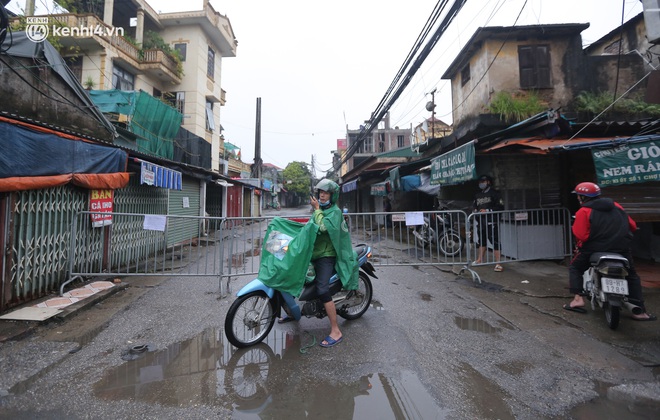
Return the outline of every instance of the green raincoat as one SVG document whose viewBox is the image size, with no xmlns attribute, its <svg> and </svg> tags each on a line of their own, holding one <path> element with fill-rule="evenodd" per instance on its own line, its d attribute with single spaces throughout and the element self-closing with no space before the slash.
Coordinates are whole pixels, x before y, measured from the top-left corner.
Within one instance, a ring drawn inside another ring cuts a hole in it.
<svg viewBox="0 0 660 420">
<path fill-rule="evenodd" d="M 283 218 L 276 218 L 271 221 L 267 229 L 262 250 L 261 262 L 258 277 L 265 285 L 291 294 L 298 297 L 302 291 L 317 235 L 319 234 L 319 227 L 312 216 L 307 224 L 303 224 Z M 350 290 L 357 289 L 358 285 L 359 267 L 357 261 L 357 255 L 353 249 L 348 228 L 338 207 L 334 205 L 323 211 L 324 217 L 323 221 L 337 254 L 337 261 L 335 267 L 345 289 Z M 277 240 L 288 241 L 287 252 L 273 252 L 273 248 L 269 248 L 269 238 Z"/>
</svg>

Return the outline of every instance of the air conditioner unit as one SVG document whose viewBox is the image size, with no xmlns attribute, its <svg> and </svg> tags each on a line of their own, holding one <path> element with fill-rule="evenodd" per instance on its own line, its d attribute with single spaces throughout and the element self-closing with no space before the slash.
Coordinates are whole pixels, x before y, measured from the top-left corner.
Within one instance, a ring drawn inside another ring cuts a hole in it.
<svg viewBox="0 0 660 420">
<path fill-rule="evenodd" d="M 660 0 L 643 0 L 644 18 L 647 32 L 647 36 L 650 42 L 654 44 L 660 43 Z"/>
</svg>

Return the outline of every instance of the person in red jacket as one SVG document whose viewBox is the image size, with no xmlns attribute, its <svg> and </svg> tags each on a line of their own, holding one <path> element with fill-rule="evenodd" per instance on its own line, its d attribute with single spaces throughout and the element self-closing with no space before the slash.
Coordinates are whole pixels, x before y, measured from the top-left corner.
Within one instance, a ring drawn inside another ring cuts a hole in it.
<svg viewBox="0 0 660 420">
<path fill-rule="evenodd" d="M 575 294 L 574 298 L 570 303 L 563 305 L 564 309 L 580 313 L 586 313 L 585 304 L 583 297 L 583 274 L 590 266 L 590 255 L 595 252 L 616 252 L 629 260 L 629 274 L 627 278 L 629 286 L 629 302 L 642 308 L 642 313 L 637 315 L 633 314 L 632 319 L 642 321 L 648 321 L 657 320 L 656 316 L 647 313 L 643 302 L 641 280 L 634 267 L 630 248 L 634 232 L 637 230 L 636 222 L 628 216 L 623 207 L 616 202 L 608 198 L 602 198 L 599 186 L 590 182 L 581 182 L 574 190 L 581 207 L 576 213 L 572 229 L 573 234 L 577 240 L 576 250 L 569 267 L 569 284 L 570 292 Z"/>
</svg>

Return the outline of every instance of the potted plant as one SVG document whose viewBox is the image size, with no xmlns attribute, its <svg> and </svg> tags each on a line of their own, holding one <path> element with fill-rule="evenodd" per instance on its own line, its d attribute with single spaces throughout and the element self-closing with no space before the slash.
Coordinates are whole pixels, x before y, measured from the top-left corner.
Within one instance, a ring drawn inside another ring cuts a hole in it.
<svg viewBox="0 0 660 420">
<path fill-rule="evenodd" d="M 96 84 L 92 76 L 88 76 L 83 84 L 83 85 L 86 90 L 91 90 L 95 88 Z"/>
</svg>

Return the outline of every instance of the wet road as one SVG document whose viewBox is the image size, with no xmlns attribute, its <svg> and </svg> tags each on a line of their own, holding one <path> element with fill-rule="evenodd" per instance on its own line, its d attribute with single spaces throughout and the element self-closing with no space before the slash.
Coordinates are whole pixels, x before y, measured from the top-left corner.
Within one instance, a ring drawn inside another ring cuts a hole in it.
<svg viewBox="0 0 660 420">
<path fill-rule="evenodd" d="M 4 343 L 0 349 L 0 418 L 33 419 L 172 419 L 257 418 L 384 419 L 455 419 L 654 418 L 660 407 L 631 401 L 631 393 L 638 396 L 658 389 L 657 370 L 638 362 L 625 351 L 542 312 L 510 293 L 500 293 L 496 287 L 475 287 L 472 282 L 432 267 L 400 266 L 378 270 L 374 286 L 374 302 L 362 319 L 340 322 L 345 341 L 329 350 L 317 345 L 328 332 L 328 320 L 304 319 L 297 323 L 277 324 L 263 345 L 237 351 L 226 340 L 221 326 L 232 299 L 220 299 L 217 279 L 169 279 L 151 288 L 111 315 L 101 327 L 66 333 L 68 340 L 57 340 L 57 325 L 16 343 Z M 119 293 L 100 304 L 107 306 L 126 304 Z M 242 277 L 232 285 L 234 291 L 250 279 Z M 644 389 L 630 391 L 636 383 Z"/>
</svg>

